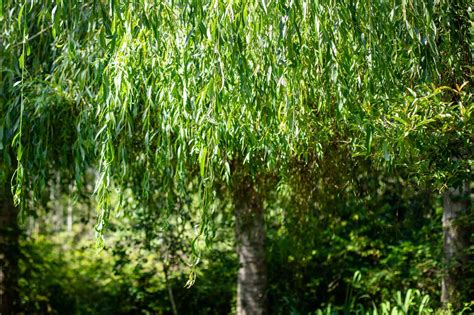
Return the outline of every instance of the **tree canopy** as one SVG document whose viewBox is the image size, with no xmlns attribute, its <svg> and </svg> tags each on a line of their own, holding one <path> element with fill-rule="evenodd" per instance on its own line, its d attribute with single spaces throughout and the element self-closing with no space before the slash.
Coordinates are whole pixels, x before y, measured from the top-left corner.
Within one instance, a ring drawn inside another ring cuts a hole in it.
<svg viewBox="0 0 474 315">
<path fill-rule="evenodd" d="M 288 163 L 324 155 L 323 146 L 330 142 L 350 142 L 354 155 L 371 153 L 376 146 L 376 155 L 387 161 L 397 160 L 413 139 L 434 147 L 418 149 L 429 153 L 445 143 L 452 119 L 460 117 L 454 138 L 469 142 L 471 112 L 470 86 L 465 84 L 469 56 L 464 52 L 468 29 L 458 34 L 451 26 L 468 16 L 462 5 L 445 1 L 380 1 L 237 1 L 228 2 L 212 1 L 84 1 L 25 1 L 21 3 L 4 1 L 2 13 L 2 101 L 1 144 L 4 161 L 19 160 L 14 179 L 18 200 L 31 194 L 37 198 L 49 172 L 65 167 L 75 173 L 79 184 L 85 167 L 98 164 L 99 174 L 96 190 L 100 214 L 99 231 L 106 224 L 110 209 L 110 189 L 134 188 L 146 200 L 150 190 L 185 189 L 192 178 L 199 178 L 204 202 L 212 197 L 212 185 L 217 182 L 228 183 L 235 163 L 251 172 L 270 170 L 283 175 Z M 430 172 L 430 166 L 421 165 L 422 172 Z M 465 165 L 459 172 L 466 173 Z"/>
</svg>

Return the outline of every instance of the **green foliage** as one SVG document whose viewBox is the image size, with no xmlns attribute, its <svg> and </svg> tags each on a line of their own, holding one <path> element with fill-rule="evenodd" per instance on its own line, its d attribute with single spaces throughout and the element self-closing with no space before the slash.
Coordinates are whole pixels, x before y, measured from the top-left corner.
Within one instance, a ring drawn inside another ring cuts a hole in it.
<svg viewBox="0 0 474 315">
<path fill-rule="evenodd" d="M 303 181 L 299 181 L 299 174 L 288 180 L 293 185 L 281 187 L 278 193 L 280 199 L 271 203 L 268 221 L 269 253 L 270 301 L 272 306 L 278 305 L 278 310 L 272 309 L 272 313 L 285 314 L 296 308 L 301 313 L 312 312 L 321 303 L 331 303 L 339 305 L 345 300 L 354 272 L 360 271 L 363 277 L 356 287 L 359 295 L 370 295 L 375 301 L 388 300 L 392 293 L 402 288 L 415 288 L 431 296 L 437 306 L 439 297 L 440 268 L 442 240 L 440 200 L 425 187 L 420 186 L 415 181 L 406 178 L 403 171 L 399 170 L 399 176 L 387 176 L 369 165 L 354 167 L 354 161 L 347 160 L 342 152 L 332 148 L 331 160 L 327 158 L 318 167 L 319 172 Z"/>
<path fill-rule="evenodd" d="M 95 255 L 93 249 L 79 248 L 72 250 L 62 250 L 60 245 L 43 238 L 23 243 L 22 248 L 23 255 L 20 261 L 20 269 L 21 277 L 19 282 L 22 304 L 22 309 L 28 314 L 112 314 L 117 303 L 116 299 L 121 289 L 108 272 L 113 267 L 109 261 Z"/>
<path fill-rule="evenodd" d="M 357 180 L 340 191 L 340 184 L 346 183 L 346 176 L 351 176 L 344 167 L 343 158 L 338 163 L 340 172 L 334 173 L 335 166 L 331 164 L 320 167 L 319 182 L 309 180 L 287 187 L 281 186 L 273 199 L 268 199 L 267 224 L 267 254 L 269 311 L 273 314 L 309 314 L 321 309 L 342 312 L 373 312 L 375 302 L 379 314 L 384 308 L 398 307 L 393 293 L 404 288 L 411 288 L 431 297 L 428 309 L 438 309 L 442 232 L 439 224 L 441 217 L 440 200 L 402 176 L 392 177 L 372 170 L 364 172 L 359 168 Z M 171 286 L 178 312 L 182 314 L 231 314 L 236 291 L 235 280 L 238 264 L 233 248 L 233 226 L 226 217 L 215 217 L 218 227 L 212 249 L 203 246 L 199 262 L 194 268 L 189 248 L 195 232 L 193 222 L 199 221 L 198 201 L 191 195 L 181 208 L 167 215 L 168 225 L 155 224 L 161 211 L 154 211 L 152 207 L 142 208 L 138 202 L 129 199 L 120 218 L 113 218 L 106 234 L 106 247 L 98 254 L 93 245 L 88 211 L 84 205 L 75 205 L 73 233 L 58 233 L 54 217 L 68 207 L 68 199 L 55 195 L 56 202 L 49 204 L 49 211 L 40 215 L 36 224 L 42 229 L 41 233 L 23 242 L 20 286 L 24 309 L 29 313 L 90 314 L 103 314 L 172 313 L 167 284 Z M 191 288 L 185 287 L 190 273 L 195 275 L 195 283 Z M 163 198 L 150 197 L 156 207 Z M 168 269 L 168 283 L 164 272 L 165 265 Z M 473 278 L 465 278 L 467 288 Z M 219 209 L 218 214 L 230 212 L 226 209 Z M 187 224 L 176 224 L 180 220 L 186 220 Z M 334 157 L 343 156 L 334 151 Z M 290 192 L 297 188 L 299 193 Z"/>
<path fill-rule="evenodd" d="M 409 88 L 409 93 L 399 100 L 400 104 L 395 104 L 382 111 L 373 111 L 369 120 L 375 122 L 371 131 L 371 145 L 376 148 L 373 158 L 382 164 L 391 166 L 396 165 L 405 167 L 419 183 L 428 182 L 441 191 L 449 187 L 457 187 L 472 176 L 472 157 L 474 153 L 472 139 L 472 127 L 474 107 L 472 96 L 472 88 L 467 81 L 462 84 L 455 84 L 455 88 L 445 87 L 419 87 L 413 90 Z"/>
<path fill-rule="evenodd" d="M 102 248 L 108 231 L 125 239 L 113 241 L 116 249 L 99 259 L 90 249 L 66 251 L 61 243 L 39 240 L 24 252 L 22 290 L 25 309 L 34 312 L 67 312 L 68 306 L 80 313 L 165 313 L 170 311 L 169 283 L 186 314 L 199 307 L 205 312 L 229 312 L 229 303 L 216 303 L 223 294 L 227 302 L 233 294 L 228 281 L 235 271 L 235 261 L 229 250 L 231 221 L 229 207 L 233 176 L 243 174 L 253 178 L 266 204 L 269 229 L 270 298 L 274 313 L 311 312 L 321 303 L 340 302 L 356 270 L 360 270 L 364 280 L 353 285 L 383 301 L 402 287 L 412 287 L 434 295 L 440 259 L 440 214 L 431 192 L 472 179 L 472 54 L 472 9 L 468 1 L 353 0 L 349 1 L 234 0 L 102 1 L 2 0 L 0 4 L 0 184 L 12 186 L 15 202 L 22 206 L 21 219 L 32 213 L 40 214 L 55 181 L 75 193 L 78 199 L 88 195 L 87 169 L 97 170 L 94 193 L 98 215 L 96 228 Z M 203 279 L 191 301 L 181 283 L 183 274 L 192 274 L 187 283 L 193 284 L 197 272 Z M 408 294 L 407 303 L 397 296 L 394 312 L 406 311 L 412 300 Z M 124 226 L 133 221 L 129 235 L 110 217 L 115 212 Z M 184 262 L 203 269 L 173 265 L 184 253 L 191 253 Z M 205 257 L 212 240 L 221 258 Z M 391 304 L 385 302 L 371 311 L 392 312 Z M 156 274 L 171 272 L 164 278 Z"/>
<path fill-rule="evenodd" d="M 21 4 L 11 1 L 2 1 L 2 91 L 1 149 L 3 156 L 18 161 L 15 183 L 17 201 L 40 194 L 52 170 L 68 170 L 74 172 L 77 183 L 81 183 L 84 170 L 90 164 L 99 168 L 96 192 L 99 214 L 98 233 L 104 232 L 111 210 L 111 194 L 114 189 L 125 191 L 128 187 L 141 196 L 144 205 L 150 192 L 177 190 L 183 196 L 188 183 L 200 180 L 196 190 L 202 193 L 202 233 L 207 234 L 210 219 L 209 205 L 215 197 L 215 183 L 228 183 L 232 172 L 241 169 L 245 172 L 282 175 L 291 161 L 323 155 L 319 147 L 339 141 L 340 136 L 350 142 L 353 155 L 370 153 L 396 159 L 402 151 L 389 152 L 386 148 L 409 146 L 399 136 L 399 129 L 407 124 L 422 130 L 432 118 L 423 114 L 423 118 L 408 122 L 402 112 L 410 93 L 433 83 L 435 89 L 464 84 L 464 66 L 470 63 L 463 49 L 469 31 L 466 27 L 467 7 L 447 1 L 351 1 L 349 5 L 336 1 L 202 1 L 65 1 L 59 2 L 26 0 Z M 384 113 L 390 113 L 399 120 L 385 134 L 381 130 L 386 127 Z M 443 125 L 434 127 L 442 131 L 451 121 L 437 120 Z M 466 134 L 460 127 L 457 138 L 464 139 Z M 424 164 L 419 166 L 423 174 L 430 174 Z M 461 30 L 453 29 L 453 22 L 462 25 Z M 464 164 L 459 173 L 467 173 Z M 470 113 L 463 122 L 464 127 L 468 122 Z"/>
<path fill-rule="evenodd" d="M 149 249 L 133 250 L 130 243 L 126 248 L 118 244 L 112 249 L 105 249 L 99 253 L 94 249 L 94 243 L 92 238 L 81 239 L 65 233 L 54 236 L 29 238 L 22 241 L 22 257 L 20 263 L 20 288 L 23 311 L 27 314 L 170 314 L 172 310 L 167 285 L 172 289 L 179 313 L 186 314 L 225 314 L 230 312 L 236 267 L 235 257 L 224 251 L 207 255 L 199 271 L 197 283 L 191 289 L 184 286 L 190 269 L 183 264 L 173 264 L 167 281 L 163 273 L 163 256 Z M 122 245 L 132 235 L 122 232 L 113 233 L 121 239 Z"/>
<path fill-rule="evenodd" d="M 352 299 L 349 305 L 342 307 L 332 306 L 331 304 L 322 309 L 317 310 L 314 314 L 317 315 L 335 315 L 339 314 L 382 315 L 406 315 L 437 314 L 442 315 L 461 314 L 470 314 L 474 305 L 474 303 L 465 303 L 464 307 L 456 313 L 449 304 L 448 308 L 435 310 L 430 306 L 431 300 L 429 295 L 424 295 L 418 290 L 408 289 L 404 296 L 399 290 L 390 298 L 377 305 L 372 300 L 372 305 L 368 307 L 362 303 L 355 303 L 356 299 Z M 368 295 L 358 296 L 357 300 L 371 299 Z M 360 278 L 360 274 L 355 273 L 354 276 L 354 285 Z"/>
<path fill-rule="evenodd" d="M 75 224 L 73 235 L 69 233 L 49 234 L 25 239 L 22 243 L 21 277 L 20 286 L 23 306 L 26 313 L 78 314 L 172 314 L 163 267 L 165 263 L 169 264 L 169 282 L 180 314 L 232 314 L 232 302 L 235 297 L 235 277 L 237 269 L 237 260 L 231 245 L 202 252 L 201 262 L 196 267 L 196 283 L 190 288 L 184 287 L 191 268 L 179 259 L 169 260 L 173 250 L 190 245 L 182 233 L 175 234 L 168 230 L 162 230 L 149 245 L 140 222 L 122 218 L 120 225 L 112 224 L 106 236 L 108 246 L 98 253 L 94 248 L 93 235 L 83 233 L 89 229 L 81 224 Z M 326 224 L 305 228 L 305 237 L 283 227 L 268 232 L 269 251 L 267 261 L 270 279 L 269 296 L 271 314 L 319 314 L 319 307 L 323 313 L 375 313 L 375 304 L 378 313 L 397 311 L 408 301 L 409 309 L 417 313 L 426 293 L 430 296 L 429 304 L 424 307 L 426 313 L 439 307 L 437 265 L 439 248 L 440 230 L 435 223 L 439 221 L 439 216 L 422 219 L 425 229 L 413 229 L 419 223 L 417 213 L 411 214 L 407 205 L 398 205 L 398 210 L 376 212 L 357 219 L 353 216 L 351 220 L 333 215 L 324 219 Z M 415 288 L 410 297 L 394 295 L 395 291 L 409 287 Z M 218 244 L 225 243 L 233 229 L 229 227 L 220 231 L 223 239 Z M 402 215 L 397 224 L 390 226 L 389 222 Z M 419 210 L 419 204 L 412 204 L 414 210 Z M 374 220 L 385 213 L 386 218 Z M 393 194 L 399 193 L 392 186 Z M 433 239 L 434 245 L 426 240 Z"/>
<path fill-rule="evenodd" d="M 422 295 L 418 290 L 408 290 L 403 298 L 399 290 L 396 295 L 389 300 L 383 301 L 380 305 L 376 305 L 373 302 L 371 307 L 366 307 L 362 304 L 351 305 L 350 308 L 346 308 L 342 311 L 340 308 L 329 305 L 324 309 L 317 310 L 314 314 L 319 315 L 355 314 L 386 315 L 399 315 L 430 314 L 434 312 L 429 306 L 430 299 L 428 295 Z M 444 314 L 443 312 L 439 312 L 439 314 Z M 452 314 L 448 312 L 445 314 Z"/>
</svg>

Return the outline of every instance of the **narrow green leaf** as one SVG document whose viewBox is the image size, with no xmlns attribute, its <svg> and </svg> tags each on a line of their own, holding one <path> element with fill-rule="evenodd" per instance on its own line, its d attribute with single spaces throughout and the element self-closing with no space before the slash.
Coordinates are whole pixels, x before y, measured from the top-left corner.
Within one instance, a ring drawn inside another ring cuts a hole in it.
<svg viewBox="0 0 474 315">
<path fill-rule="evenodd" d="M 24 68 L 24 52 L 22 52 L 22 54 L 20 56 L 18 60 L 19 62 L 19 68 L 22 69 Z"/>
<path fill-rule="evenodd" d="M 204 178 L 205 170 L 206 157 L 207 153 L 207 149 L 206 147 L 202 147 L 200 152 L 199 155 L 199 160 L 200 174 L 202 178 Z"/>
</svg>

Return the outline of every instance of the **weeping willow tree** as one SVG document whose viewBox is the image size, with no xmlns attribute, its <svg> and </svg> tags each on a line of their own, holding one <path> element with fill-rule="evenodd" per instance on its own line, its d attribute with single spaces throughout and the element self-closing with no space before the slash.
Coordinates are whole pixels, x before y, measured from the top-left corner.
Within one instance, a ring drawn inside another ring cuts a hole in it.
<svg viewBox="0 0 474 315">
<path fill-rule="evenodd" d="M 58 1 L 4 1 L 1 10 L 1 94 L 0 147 L 3 183 L 8 191 L 12 177 L 14 203 L 20 206 L 22 216 L 28 213 L 28 201 L 39 200 L 52 171 L 64 171 L 81 184 L 84 168 L 94 167 L 99 171 L 94 196 L 98 205 L 97 233 L 100 237 L 106 229 L 110 213 L 123 206 L 123 201 L 112 202 L 113 194 L 131 190 L 146 208 L 152 195 L 158 192 L 167 200 L 160 209 L 164 221 L 179 198 L 193 191 L 200 195 L 200 223 L 195 244 L 201 239 L 210 241 L 217 228 L 212 221 L 219 187 L 227 187 L 235 211 L 236 245 L 240 263 L 238 275 L 237 310 L 238 314 L 264 314 L 266 309 L 265 235 L 264 226 L 265 192 L 270 184 L 285 177 L 295 164 L 323 158 L 330 143 L 345 143 L 355 155 L 369 155 L 386 162 L 405 161 L 416 171 L 420 169 L 403 149 L 409 138 L 399 136 L 408 99 L 419 91 L 437 91 L 430 104 L 458 114 L 458 97 L 450 101 L 441 86 L 464 80 L 463 74 L 453 73 L 448 79 L 445 75 L 452 66 L 445 61 L 467 65 L 469 60 L 458 61 L 456 53 L 463 44 L 445 34 L 457 34 L 460 25 L 453 23 L 452 12 L 467 14 L 467 7 L 453 10 L 451 1 L 380 0 L 368 1 L 246 1 Z M 426 125 L 435 121 L 443 126 L 451 122 L 429 117 L 430 109 L 426 106 L 413 113 Z M 17 211 L 7 195 L 8 205 L 3 208 L 2 215 Z M 417 131 L 429 142 L 432 134 L 419 127 Z M 469 129 L 465 121 L 463 132 L 453 137 L 465 137 Z"/>
<path fill-rule="evenodd" d="M 427 30 L 417 27 L 412 30 L 414 36 L 418 38 L 424 46 L 418 60 L 427 65 L 421 68 L 424 80 L 420 83 L 406 86 L 408 93 L 399 95 L 399 99 L 387 104 L 384 111 L 374 110 L 364 118 L 371 122 L 367 124 L 366 138 L 372 140 L 372 157 L 382 165 L 390 167 L 397 165 L 403 167 L 421 184 L 429 184 L 433 189 L 442 193 L 443 205 L 442 225 L 443 229 L 443 270 L 441 288 L 441 303 L 459 306 L 474 294 L 466 280 L 472 274 L 470 262 L 473 258 L 469 252 L 472 245 L 473 225 L 473 215 L 471 202 L 472 158 L 474 154 L 473 137 L 473 114 L 474 110 L 472 76 L 473 39 L 474 34 L 472 6 L 466 2 L 450 1 L 434 3 L 440 11 L 434 11 L 433 18 Z M 430 66 L 433 73 L 427 72 Z M 429 11 L 429 3 L 425 6 Z"/>
<path fill-rule="evenodd" d="M 84 113 L 79 110 L 84 103 L 81 99 L 81 94 L 87 94 L 88 87 L 78 85 L 72 82 L 74 69 L 58 68 L 57 63 L 67 63 L 72 57 L 68 53 L 72 47 L 70 43 L 65 47 L 52 30 L 55 16 L 51 4 L 26 2 L 22 4 L 1 2 L 0 7 L 1 32 L 0 37 L 0 208 L 0 314 L 18 314 L 21 310 L 17 292 L 18 260 L 18 239 L 20 231 L 17 221 L 24 222 L 26 217 L 36 215 L 35 209 L 45 203 L 52 180 L 60 173 L 60 184 L 66 186 L 76 177 L 76 183 L 81 185 L 82 171 L 92 156 L 84 154 L 89 147 L 81 142 L 81 136 L 93 131 L 89 128 L 81 131 L 80 118 Z M 85 26 L 89 25 L 86 15 L 91 13 L 76 8 L 74 15 L 68 15 L 66 6 L 62 12 L 61 28 L 71 31 L 81 23 Z M 87 28 L 78 28 L 74 34 L 81 36 L 86 34 Z M 66 81 L 60 80 L 60 76 L 71 77 Z M 92 57 L 94 52 L 89 52 L 88 56 Z"/>
</svg>

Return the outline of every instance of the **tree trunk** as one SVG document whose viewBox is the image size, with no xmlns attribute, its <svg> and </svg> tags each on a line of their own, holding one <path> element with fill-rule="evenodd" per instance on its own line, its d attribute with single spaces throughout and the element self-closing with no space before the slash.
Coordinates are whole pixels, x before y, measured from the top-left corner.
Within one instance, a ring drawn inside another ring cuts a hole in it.
<svg viewBox="0 0 474 315">
<path fill-rule="evenodd" d="M 459 306 L 463 297 L 462 295 L 465 270 L 464 271 L 468 259 L 467 252 L 469 245 L 469 236 L 462 222 L 462 217 L 466 215 L 469 210 L 470 201 L 469 200 L 469 185 L 466 181 L 463 186 L 457 189 L 451 188 L 444 193 L 443 208 L 443 218 L 442 220 L 444 239 L 443 249 L 444 253 L 444 271 L 442 281 L 442 285 L 441 302 L 446 305 L 448 303 Z"/>
<path fill-rule="evenodd" d="M 72 232 L 73 222 L 73 208 L 71 204 L 68 204 L 67 209 L 67 232 Z"/>
<path fill-rule="evenodd" d="M 255 315 L 266 314 L 266 292 L 267 278 L 265 258 L 265 235 L 263 209 L 262 202 L 252 183 L 251 179 L 246 177 L 238 181 L 234 193 L 234 199 L 236 226 L 235 225 L 237 251 L 240 267 L 239 265 L 237 291 L 237 315 Z"/>
<path fill-rule="evenodd" d="M 177 309 L 171 284 L 169 281 L 168 273 L 169 267 L 167 264 L 168 263 L 163 263 L 163 267 L 165 278 L 166 286 L 168 291 L 168 295 L 170 300 L 170 303 L 172 307 L 173 315 L 178 315 Z"/>
<path fill-rule="evenodd" d="M 17 283 L 19 250 L 19 230 L 17 222 L 18 209 L 14 206 L 10 190 L 8 189 L 9 185 L 4 185 L 3 189 L 0 189 L 0 276 L 0 314 L 4 315 L 17 314 L 19 309 L 18 287 Z"/>
</svg>

